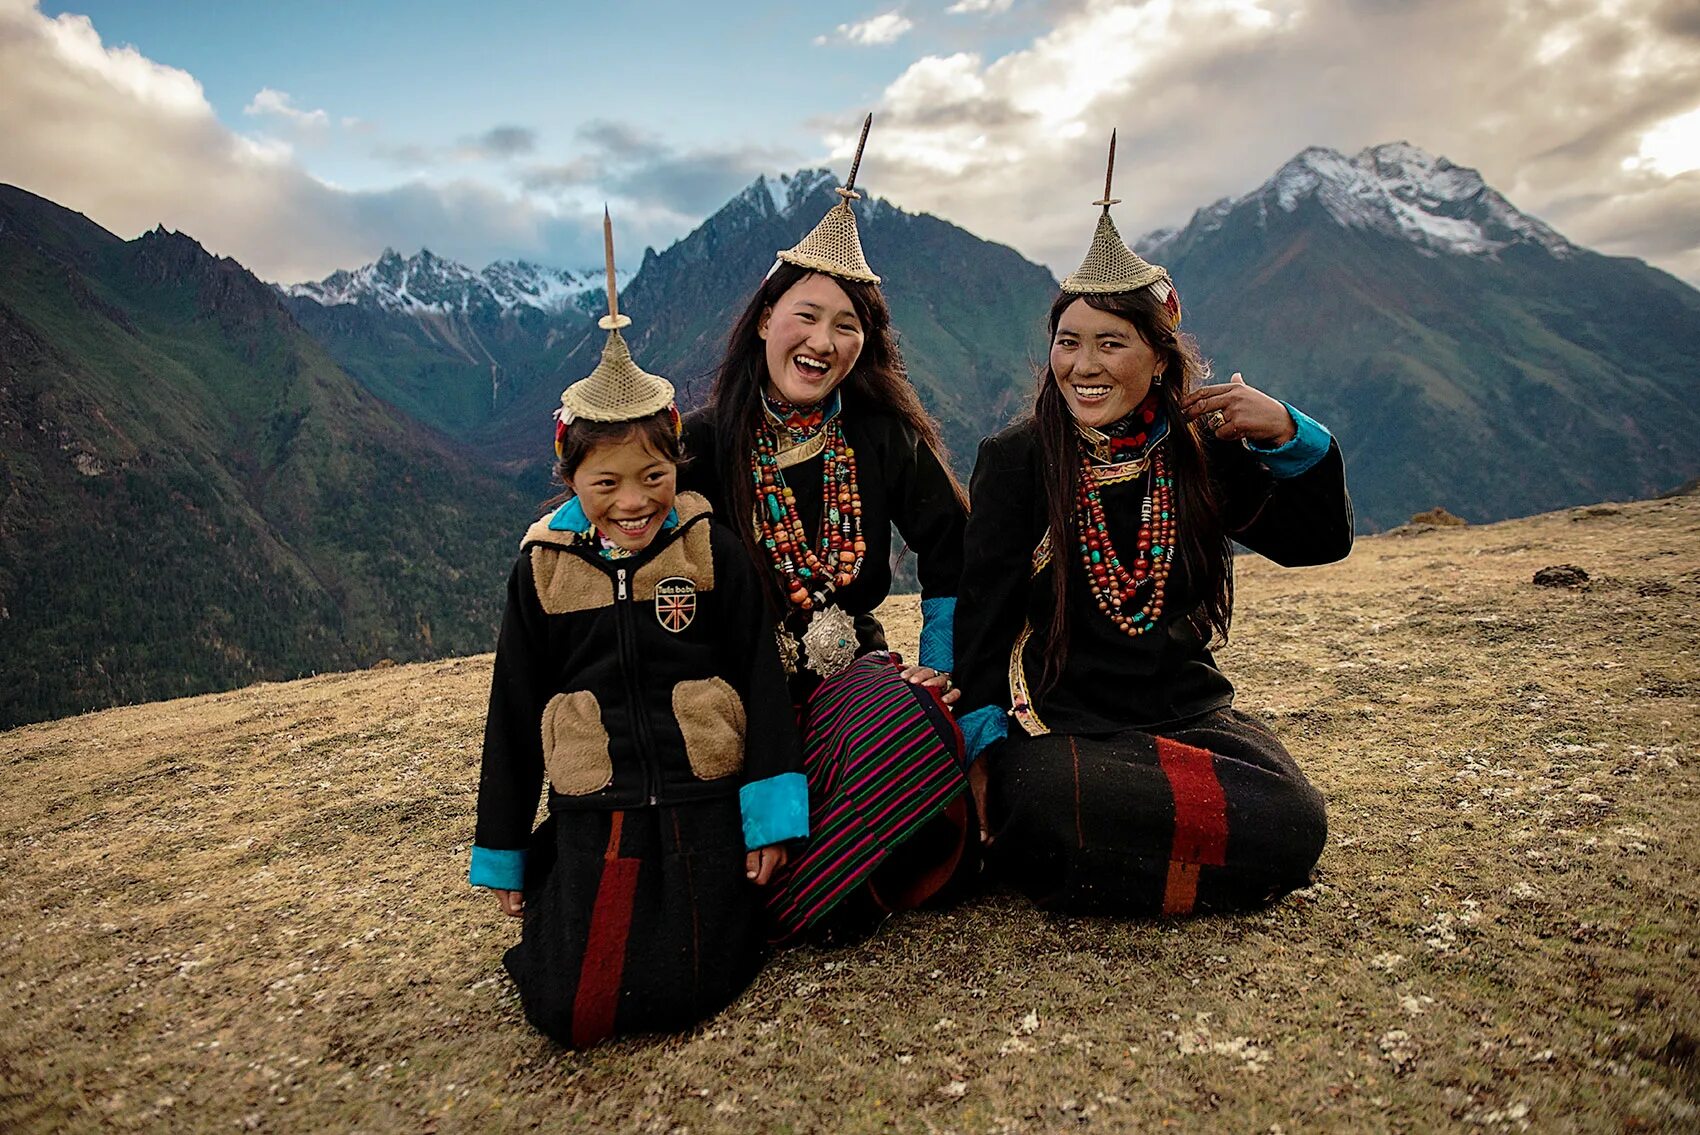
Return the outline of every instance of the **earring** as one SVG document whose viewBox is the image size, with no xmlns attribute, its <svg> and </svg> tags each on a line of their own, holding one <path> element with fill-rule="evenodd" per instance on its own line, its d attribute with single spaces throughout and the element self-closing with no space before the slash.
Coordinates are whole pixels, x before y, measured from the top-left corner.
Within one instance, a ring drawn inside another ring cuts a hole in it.
<svg viewBox="0 0 1700 1135">
<path fill-rule="evenodd" d="M 1153 375 L 1151 382 L 1152 386 L 1161 386 L 1163 381 L 1163 376 L 1162 372 L 1158 372 Z"/>
</svg>

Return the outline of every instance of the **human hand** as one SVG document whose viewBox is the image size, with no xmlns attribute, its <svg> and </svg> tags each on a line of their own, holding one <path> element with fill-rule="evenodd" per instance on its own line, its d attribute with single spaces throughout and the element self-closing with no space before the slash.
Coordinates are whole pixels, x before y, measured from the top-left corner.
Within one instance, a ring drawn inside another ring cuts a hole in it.
<svg viewBox="0 0 1700 1135">
<path fill-rule="evenodd" d="M 1203 386 L 1188 394 L 1181 403 L 1183 412 L 1189 421 L 1203 420 L 1204 427 L 1221 440 L 1245 439 L 1268 448 L 1285 444 L 1296 435 L 1296 424 L 1281 402 L 1246 384 L 1241 374 L 1235 371 L 1228 383 Z"/>
<path fill-rule="evenodd" d="M 941 701 L 948 707 L 960 700 L 961 691 L 954 686 L 950 673 L 921 665 L 912 665 L 904 668 L 899 676 L 913 684 L 920 684 L 939 691 Z"/>
<path fill-rule="evenodd" d="M 503 914 L 513 917 L 523 917 L 524 907 L 523 891 L 493 889 L 493 893 L 496 897 Z"/>
<path fill-rule="evenodd" d="M 986 803 L 989 774 L 985 754 L 968 766 L 967 777 L 969 787 L 979 824 L 980 838 L 982 845 L 990 844 L 991 838 L 987 817 Z"/>
<path fill-rule="evenodd" d="M 784 866 L 788 860 L 788 853 L 783 845 L 770 845 L 746 852 L 746 877 L 758 885 L 765 886 L 776 872 Z"/>
</svg>

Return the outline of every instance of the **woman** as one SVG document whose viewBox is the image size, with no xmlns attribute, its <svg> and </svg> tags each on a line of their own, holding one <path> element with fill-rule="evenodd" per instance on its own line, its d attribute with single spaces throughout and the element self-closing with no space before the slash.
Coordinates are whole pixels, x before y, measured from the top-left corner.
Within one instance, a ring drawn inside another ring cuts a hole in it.
<svg viewBox="0 0 1700 1135">
<path fill-rule="evenodd" d="M 1102 215 L 1087 258 L 1050 309 L 1051 349 L 1032 417 L 983 442 L 972 481 L 957 639 L 962 725 L 984 798 L 993 866 L 1046 909 L 1075 912 L 1180 914 L 1257 906 L 1305 883 L 1326 837 L 1323 802 L 1265 724 L 1232 707 L 1233 687 L 1216 668 L 1208 644 L 1227 637 L 1232 605 L 1232 539 L 1288 567 L 1344 558 L 1353 540 L 1341 451 L 1323 426 L 1242 381 L 1211 385 L 1192 338 L 1179 333 L 1180 305 L 1168 273 L 1131 253 L 1114 229 L 1107 186 Z"/>
<path fill-rule="evenodd" d="M 962 490 L 942 460 L 939 434 L 905 376 L 884 298 L 861 250 L 853 213 L 855 165 L 839 202 L 800 244 L 784 252 L 736 322 L 707 407 L 685 421 L 685 449 L 694 456 L 683 486 L 704 494 L 738 530 L 763 573 L 803 727 L 812 835 L 773 887 L 768 906 L 780 939 L 810 929 L 864 929 L 883 911 L 912 907 L 937 893 L 970 863 L 960 734 L 943 703 L 956 700 L 950 677 L 954 610 L 965 512 Z M 917 555 L 924 613 L 918 664 L 899 668 L 873 611 L 890 593 L 892 526 Z"/>
</svg>

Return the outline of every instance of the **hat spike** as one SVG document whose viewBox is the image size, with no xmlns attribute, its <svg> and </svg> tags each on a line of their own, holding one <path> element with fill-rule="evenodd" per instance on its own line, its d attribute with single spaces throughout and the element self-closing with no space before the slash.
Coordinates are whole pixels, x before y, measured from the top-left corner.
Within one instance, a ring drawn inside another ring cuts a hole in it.
<svg viewBox="0 0 1700 1135">
<path fill-rule="evenodd" d="M 852 202 L 862 198 L 854 187 L 871 125 L 872 112 L 865 116 L 846 183 L 833 191 L 841 198 L 827 213 L 814 229 L 793 247 L 777 253 L 776 260 L 851 281 L 878 284 L 881 280 L 868 265 L 860 243 Z"/>
<path fill-rule="evenodd" d="M 598 326 L 609 332 L 599 363 L 589 376 L 572 384 L 563 392 L 559 420 L 566 425 L 580 419 L 609 422 L 634 420 L 661 411 L 674 403 L 675 390 L 669 380 L 642 370 L 633 359 L 619 329 L 632 325 L 632 320 L 619 312 L 611 217 L 605 204 L 604 217 L 604 242 L 608 314 L 598 321 Z"/>
<path fill-rule="evenodd" d="M 631 319 L 618 313 L 618 296 L 611 219 L 608 208 L 605 203 L 604 222 L 607 303 L 609 314 L 598 321 L 599 327 L 605 330 L 616 330 L 631 324 Z"/>
<path fill-rule="evenodd" d="M 1120 199 L 1116 199 L 1111 196 L 1113 175 L 1116 147 L 1116 130 L 1113 128 L 1109 147 L 1104 194 L 1103 198 L 1092 203 L 1102 206 L 1107 216 L 1110 206 L 1120 203 Z"/>
<path fill-rule="evenodd" d="M 872 115 L 870 111 L 865 117 L 846 184 L 834 191 L 847 200 L 860 200 L 860 194 L 856 193 L 854 187 L 864 149 L 871 126 Z"/>
<path fill-rule="evenodd" d="M 1159 288 L 1159 299 L 1172 296 L 1173 287 L 1165 268 L 1147 262 L 1129 248 L 1118 232 L 1110 213 L 1110 207 L 1120 201 L 1111 197 L 1117 134 L 1113 129 L 1110 141 L 1106 168 L 1104 197 L 1092 203 L 1103 208 L 1089 248 L 1080 266 L 1062 282 L 1062 292 L 1069 294 L 1113 294 L 1153 286 Z M 1178 323 L 1178 303 L 1171 310 Z"/>
</svg>

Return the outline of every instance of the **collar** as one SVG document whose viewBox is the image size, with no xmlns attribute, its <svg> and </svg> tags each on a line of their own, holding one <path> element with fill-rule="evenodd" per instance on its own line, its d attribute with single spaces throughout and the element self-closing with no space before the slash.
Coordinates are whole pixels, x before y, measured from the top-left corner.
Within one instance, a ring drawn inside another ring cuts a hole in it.
<svg viewBox="0 0 1700 1135">
<path fill-rule="evenodd" d="M 606 559 L 619 559 L 628 558 L 636 553 L 617 545 L 600 532 L 589 520 L 580 500 L 575 496 L 559 507 L 546 523 L 551 531 L 572 533 L 574 537 L 573 544 L 594 548 Z M 676 528 L 681 521 L 676 505 L 663 520 L 662 533 Z"/>
<path fill-rule="evenodd" d="M 1130 413 L 1100 429 L 1076 423 L 1076 430 L 1083 444 L 1083 449 L 1090 461 L 1101 465 L 1117 465 L 1144 460 L 1169 432 L 1169 423 L 1166 415 L 1161 413 L 1159 392 L 1154 388 Z"/>
<path fill-rule="evenodd" d="M 806 435 L 818 430 L 827 422 L 838 416 L 841 408 L 840 390 L 835 387 L 822 402 L 810 405 L 797 405 L 770 397 L 764 389 L 761 394 L 764 410 L 770 422 L 777 428 L 783 428 L 795 435 Z"/>
</svg>

